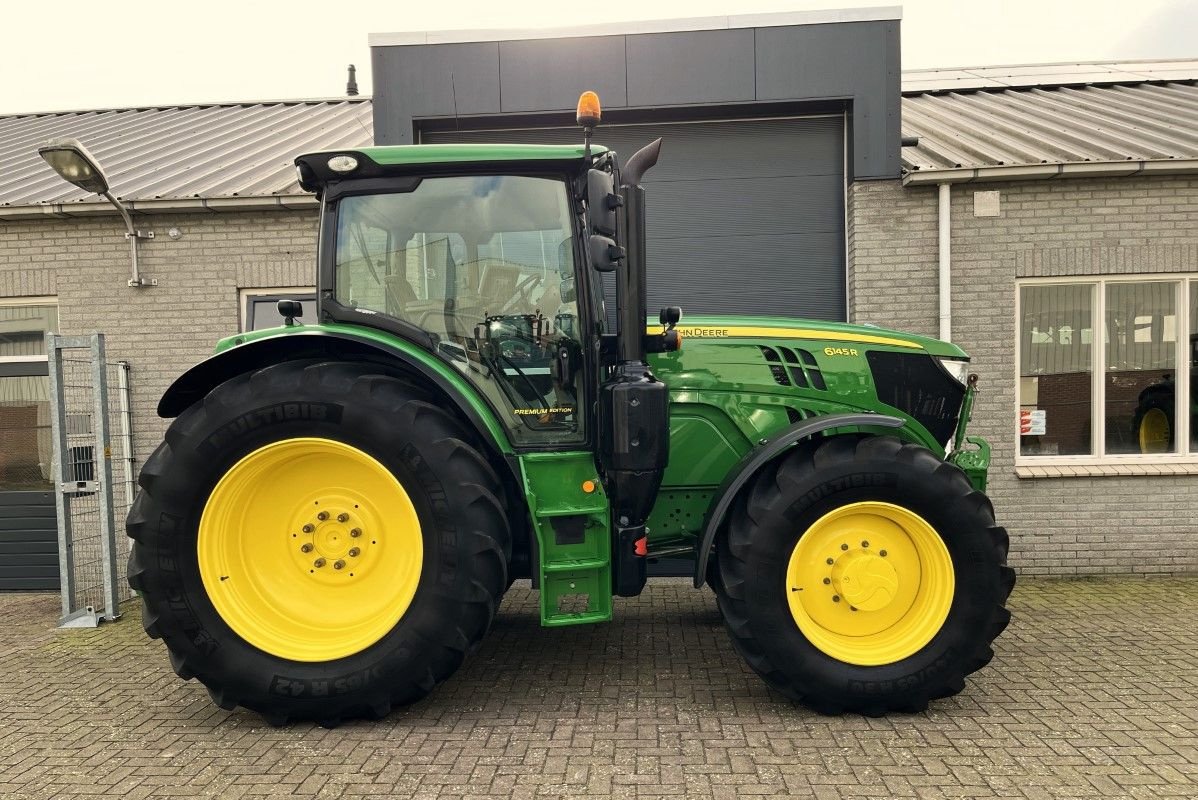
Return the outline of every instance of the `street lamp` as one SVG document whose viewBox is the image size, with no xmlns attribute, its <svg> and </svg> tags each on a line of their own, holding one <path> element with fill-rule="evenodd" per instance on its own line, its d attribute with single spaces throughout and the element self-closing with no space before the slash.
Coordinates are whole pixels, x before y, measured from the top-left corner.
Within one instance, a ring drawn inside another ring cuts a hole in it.
<svg viewBox="0 0 1198 800">
<path fill-rule="evenodd" d="M 138 252 L 139 239 L 154 239 L 153 231 L 140 231 L 135 228 L 130 215 L 122 203 L 110 193 L 108 181 L 94 156 L 75 138 L 55 138 L 38 148 L 39 155 L 66 181 L 87 192 L 102 195 L 117 209 L 125 223 L 127 231 L 125 235 L 131 245 L 132 273 L 128 285 L 135 288 L 157 285 L 157 280 L 144 278 L 139 275 Z"/>
</svg>

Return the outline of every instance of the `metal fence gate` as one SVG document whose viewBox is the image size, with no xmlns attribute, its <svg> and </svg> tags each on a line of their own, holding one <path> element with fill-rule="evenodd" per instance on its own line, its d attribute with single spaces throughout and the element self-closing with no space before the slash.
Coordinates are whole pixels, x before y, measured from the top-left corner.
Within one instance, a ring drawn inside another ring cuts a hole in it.
<svg viewBox="0 0 1198 800">
<path fill-rule="evenodd" d="M 129 366 L 127 362 L 106 363 L 103 334 L 80 337 L 46 335 L 52 423 L 53 472 L 58 530 L 58 548 L 62 613 L 58 627 L 94 627 L 104 620 L 116 620 L 120 615 L 120 603 L 132 596 L 124 576 L 129 547 L 122 525 L 133 497 L 135 481 L 129 403 Z M 116 408 L 110 404 L 110 384 L 116 384 Z"/>
</svg>

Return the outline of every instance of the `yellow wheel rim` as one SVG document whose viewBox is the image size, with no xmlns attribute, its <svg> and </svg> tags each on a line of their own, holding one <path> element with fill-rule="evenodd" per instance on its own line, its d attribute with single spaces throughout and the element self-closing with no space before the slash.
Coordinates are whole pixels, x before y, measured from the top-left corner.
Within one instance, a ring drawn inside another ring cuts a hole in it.
<svg viewBox="0 0 1198 800">
<path fill-rule="evenodd" d="M 1142 416 L 1138 431 L 1138 437 L 1141 452 L 1146 454 L 1170 452 L 1171 447 L 1170 443 L 1171 431 L 1167 414 L 1160 408 L 1152 408 Z"/>
<path fill-rule="evenodd" d="M 307 662 L 322 662 L 350 656 L 377 642 L 401 620 L 415 595 L 422 568 L 423 546 L 420 523 L 408 493 L 386 467 L 365 452 L 346 444 L 323 438 L 294 438 L 269 444 L 245 456 L 222 477 L 209 497 L 200 522 L 197 545 L 200 575 L 210 601 L 230 628 L 252 646 L 283 659 Z"/>
<path fill-rule="evenodd" d="M 891 664 L 912 656 L 929 643 L 945 623 L 954 597 L 955 577 L 950 553 L 933 527 L 918 514 L 892 503 L 871 501 L 848 504 L 820 517 L 798 540 L 789 559 L 785 587 L 791 613 L 802 634 L 818 649 L 841 662 L 865 666 Z"/>
</svg>

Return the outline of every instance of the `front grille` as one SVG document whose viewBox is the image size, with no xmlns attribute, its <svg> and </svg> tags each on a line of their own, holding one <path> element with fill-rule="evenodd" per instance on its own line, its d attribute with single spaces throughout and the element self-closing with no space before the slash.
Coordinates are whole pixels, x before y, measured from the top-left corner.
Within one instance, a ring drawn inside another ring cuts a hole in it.
<svg viewBox="0 0 1198 800">
<path fill-rule="evenodd" d="M 947 443 L 954 433 L 965 392 L 964 387 L 947 373 L 931 355 L 922 354 L 869 351 L 867 355 L 879 401 L 906 413 L 925 427 L 939 443 Z"/>
</svg>

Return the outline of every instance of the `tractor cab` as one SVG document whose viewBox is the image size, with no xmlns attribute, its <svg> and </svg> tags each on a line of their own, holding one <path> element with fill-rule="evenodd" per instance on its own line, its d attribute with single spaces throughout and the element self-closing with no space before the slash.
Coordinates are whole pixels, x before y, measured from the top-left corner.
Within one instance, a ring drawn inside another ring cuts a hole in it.
<svg viewBox="0 0 1198 800">
<path fill-rule="evenodd" d="M 300 169 L 315 175 L 323 199 L 319 312 L 323 319 L 386 329 L 418 343 L 455 368 L 480 391 L 505 424 L 513 442 L 528 445 L 553 445 L 584 441 L 589 430 L 582 403 L 594 390 L 582 376 L 596 372 L 582 369 L 587 354 L 582 343 L 602 335 L 603 302 L 582 269 L 575 183 L 583 162 L 578 148 L 547 148 L 506 169 L 495 167 L 495 153 L 479 152 L 487 148 L 445 148 L 442 163 L 413 165 L 407 160 L 414 152 L 428 158 L 427 149 L 398 147 L 303 157 Z M 328 163 L 355 168 L 330 177 Z M 478 172 L 477 161 L 488 160 L 494 171 Z"/>
</svg>

